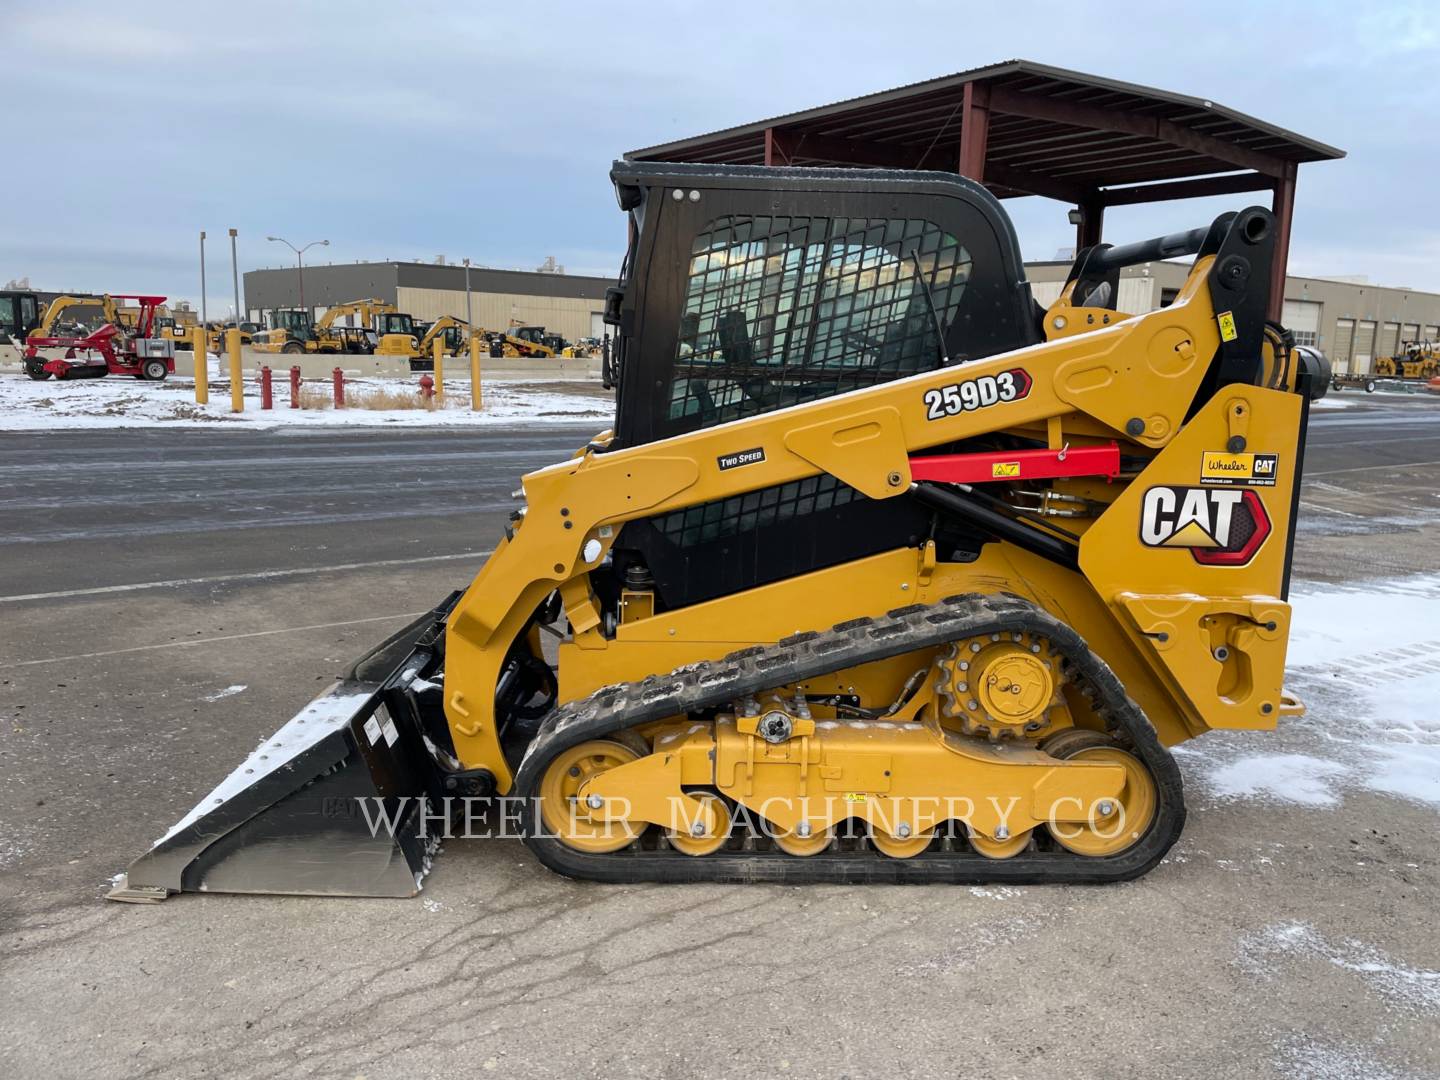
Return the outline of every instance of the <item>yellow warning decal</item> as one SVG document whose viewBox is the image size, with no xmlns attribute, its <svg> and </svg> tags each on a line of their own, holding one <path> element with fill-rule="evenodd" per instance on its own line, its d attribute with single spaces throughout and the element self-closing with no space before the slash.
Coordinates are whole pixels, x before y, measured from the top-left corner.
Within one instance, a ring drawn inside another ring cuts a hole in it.
<svg viewBox="0 0 1440 1080">
<path fill-rule="evenodd" d="M 855 803 L 867 801 L 868 797 L 866 793 L 859 793 L 852 792 L 844 794 L 844 801 Z"/>
<path fill-rule="evenodd" d="M 1222 340 L 1227 342 L 1235 340 L 1238 336 L 1235 320 L 1232 312 L 1227 311 L 1218 314 L 1217 319 Z"/>
<path fill-rule="evenodd" d="M 992 478 L 1006 478 L 1019 477 L 1021 470 L 1020 462 L 997 462 L 992 465 Z"/>
</svg>

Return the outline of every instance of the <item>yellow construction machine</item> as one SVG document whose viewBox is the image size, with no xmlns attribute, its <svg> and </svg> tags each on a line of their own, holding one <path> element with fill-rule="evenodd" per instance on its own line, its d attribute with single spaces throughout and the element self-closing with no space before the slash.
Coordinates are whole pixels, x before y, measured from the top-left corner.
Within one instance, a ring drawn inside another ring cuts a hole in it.
<svg viewBox="0 0 1440 1080">
<path fill-rule="evenodd" d="M 1291 613 L 1287 598 L 1309 403 L 1329 385 L 1323 361 L 1266 320 L 1277 240 L 1273 215 L 1259 206 L 1223 214 L 1208 226 L 1136 244 L 1082 249 L 1059 299 L 1044 311 L 1032 299 L 1011 222 L 987 190 L 955 175 L 618 162 L 611 173 L 632 237 L 623 280 L 606 297 L 619 387 L 615 423 L 564 460 L 525 476 L 506 532 L 469 586 L 378 647 L 274 735 L 132 866 L 111 895 L 141 902 L 184 890 L 382 895 L 414 894 L 440 838 L 478 822 L 516 835 L 554 871 L 600 881 L 1114 883 L 1152 870 L 1180 834 L 1185 815 L 1180 772 L 1168 748 L 1212 730 L 1266 730 L 1303 709 L 1282 686 Z M 1123 267 L 1189 256 L 1194 264 L 1173 305 L 1132 317 L 1112 306 Z"/>
<path fill-rule="evenodd" d="M 546 342 L 543 327 L 523 327 L 517 326 L 503 332 L 484 332 L 490 346 L 490 356 L 497 358 L 548 358 L 556 355 L 556 349 Z"/>
<path fill-rule="evenodd" d="M 1377 376 L 1414 380 L 1428 380 L 1440 375 L 1440 346 L 1433 342 L 1402 342 L 1400 352 L 1393 356 L 1376 358 L 1372 372 Z"/>
<path fill-rule="evenodd" d="M 433 347 L 436 340 L 442 341 L 442 348 L 445 354 L 458 357 L 466 354 L 471 338 L 477 331 L 466 321 L 454 316 L 445 315 L 418 329 L 420 336 L 413 354 L 409 354 L 411 372 L 434 371 Z"/>
<path fill-rule="evenodd" d="M 128 319 L 122 317 L 122 310 L 109 294 L 98 296 L 82 296 L 64 295 L 56 297 L 47 306 L 38 326 L 31 330 L 28 336 L 34 338 L 51 338 L 67 330 L 74 332 L 93 330 L 106 323 L 119 327 L 128 325 L 133 326 L 133 316 Z M 98 313 L 98 317 L 78 318 L 83 309 L 89 309 Z"/>
<path fill-rule="evenodd" d="M 318 320 L 312 320 L 309 311 L 297 309 L 277 309 L 271 313 L 271 328 L 254 335 L 253 346 L 257 352 L 295 354 L 308 353 L 361 353 L 378 352 L 375 335 L 378 319 L 395 311 L 395 306 L 376 297 L 347 302 L 327 309 Z M 359 321 L 357 326 L 337 325 L 340 319 L 353 317 Z"/>
</svg>

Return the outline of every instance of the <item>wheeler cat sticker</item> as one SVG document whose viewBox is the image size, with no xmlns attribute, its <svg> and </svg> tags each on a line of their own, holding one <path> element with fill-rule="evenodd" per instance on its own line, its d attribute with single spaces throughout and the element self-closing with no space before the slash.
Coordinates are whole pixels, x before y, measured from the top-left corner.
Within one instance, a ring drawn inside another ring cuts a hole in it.
<svg viewBox="0 0 1440 1080">
<path fill-rule="evenodd" d="M 938 420 L 1002 403 L 1024 399 L 1030 390 L 1034 380 L 1024 368 L 1014 368 L 992 375 L 984 375 L 925 391 L 923 395 L 927 420 Z"/>
<path fill-rule="evenodd" d="M 1200 481 L 1203 485 L 1230 486 L 1255 486 L 1272 487 L 1276 485 L 1278 472 L 1278 454 L 1236 453 L 1205 451 L 1202 456 Z"/>
<path fill-rule="evenodd" d="M 1147 547 L 1188 549 L 1197 563 L 1220 566 L 1242 566 L 1250 562 L 1272 530 L 1270 519 L 1257 492 L 1247 489 L 1220 487 L 1185 487 L 1157 486 L 1147 490 L 1142 501 L 1140 538 Z"/>
</svg>

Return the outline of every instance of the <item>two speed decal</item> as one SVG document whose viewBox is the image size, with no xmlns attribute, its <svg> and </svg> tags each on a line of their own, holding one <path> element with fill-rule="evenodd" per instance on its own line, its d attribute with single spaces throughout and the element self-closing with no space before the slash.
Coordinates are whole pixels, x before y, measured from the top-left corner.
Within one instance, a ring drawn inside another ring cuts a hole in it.
<svg viewBox="0 0 1440 1080">
<path fill-rule="evenodd" d="M 1033 381 L 1026 369 L 1014 368 L 992 375 L 984 375 L 925 391 L 923 395 L 927 420 L 938 420 L 995 405 L 1022 399 L 1028 395 Z"/>
</svg>

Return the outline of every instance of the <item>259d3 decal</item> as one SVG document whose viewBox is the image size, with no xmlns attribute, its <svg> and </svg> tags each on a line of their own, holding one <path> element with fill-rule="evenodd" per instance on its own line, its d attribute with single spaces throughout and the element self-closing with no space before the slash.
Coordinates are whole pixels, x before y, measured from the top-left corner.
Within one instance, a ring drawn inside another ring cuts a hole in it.
<svg viewBox="0 0 1440 1080">
<path fill-rule="evenodd" d="M 925 391 L 923 395 L 927 420 L 938 420 L 1002 403 L 1023 399 L 1030 391 L 1033 380 L 1024 368 L 1014 368 L 992 375 L 984 375 Z"/>
<path fill-rule="evenodd" d="M 1147 547 L 1188 549 L 1197 563 L 1219 566 L 1243 566 L 1253 560 L 1272 530 L 1271 521 L 1257 492 L 1249 489 L 1159 486 L 1146 490 L 1142 503 L 1140 539 Z"/>
</svg>

